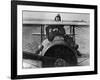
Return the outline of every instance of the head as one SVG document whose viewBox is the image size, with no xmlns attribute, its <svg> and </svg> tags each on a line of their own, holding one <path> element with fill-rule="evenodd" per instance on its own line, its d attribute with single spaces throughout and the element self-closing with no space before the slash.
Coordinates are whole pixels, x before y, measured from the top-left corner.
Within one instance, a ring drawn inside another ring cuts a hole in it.
<svg viewBox="0 0 100 80">
<path fill-rule="evenodd" d="M 55 21 L 61 21 L 61 17 L 59 13 L 55 18 Z"/>
</svg>

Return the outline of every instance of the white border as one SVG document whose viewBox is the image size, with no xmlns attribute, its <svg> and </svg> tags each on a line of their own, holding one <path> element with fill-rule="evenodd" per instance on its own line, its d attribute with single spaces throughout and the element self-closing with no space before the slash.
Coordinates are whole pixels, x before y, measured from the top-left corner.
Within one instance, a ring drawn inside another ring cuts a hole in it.
<svg viewBox="0 0 100 80">
<path fill-rule="evenodd" d="M 17 42 L 18 40 L 17 46 L 18 44 L 17 49 L 17 75 L 22 75 L 37 74 L 41 74 L 54 73 L 69 72 L 74 72 L 89 71 L 94 71 L 94 10 L 90 9 L 70 8 L 65 8 L 51 7 L 35 6 L 28 6 L 18 5 L 17 8 L 17 32 L 18 30 L 17 35 Z M 90 54 L 91 52 L 90 57 L 90 66 L 85 66 L 73 67 L 69 67 L 65 68 L 67 67 L 59 68 L 41 68 L 37 69 L 39 68 L 35 69 L 22 69 L 22 10 L 26 10 L 37 11 L 52 11 L 56 12 L 54 11 L 59 12 L 68 12 L 83 13 L 90 13 Z"/>
</svg>

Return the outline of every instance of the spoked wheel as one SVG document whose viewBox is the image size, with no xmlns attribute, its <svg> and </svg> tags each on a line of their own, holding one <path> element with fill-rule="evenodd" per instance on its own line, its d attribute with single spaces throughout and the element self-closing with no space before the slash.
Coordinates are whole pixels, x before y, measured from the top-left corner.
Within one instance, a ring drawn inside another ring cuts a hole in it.
<svg viewBox="0 0 100 80">
<path fill-rule="evenodd" d="M 43 63 L 43 66 L 45 66 L 45 67 L 65 67 L 65 66 L 75 66 L 77 64 L 77 59 L 75 53 L 70 49 L 63 45 L 56 45 L 56 46 L 53 46 L 47 50 L 44 56 L 51 57 L 51 59 L 46 61 L 46 63 Z M 54 59 L 53 58 L 54 58 Z M 46 64 L 47 63 L 47 64 Z"/>
</svg>

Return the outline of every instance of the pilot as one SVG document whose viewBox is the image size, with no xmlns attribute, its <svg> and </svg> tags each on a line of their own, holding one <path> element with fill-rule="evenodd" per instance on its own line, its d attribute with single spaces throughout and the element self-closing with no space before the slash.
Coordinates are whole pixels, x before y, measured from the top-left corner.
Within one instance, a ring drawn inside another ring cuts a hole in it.
<svg viewBox="0 0 100 80">
<path fill-rule="evenodd" d="M 64 41 L 63 35 L 65 35 L 65 32 L 64 25 L 48 25 L 46 28 L 46 39 L 41 43 L 43 44 L 39 45 L 39 49 L 35 52 L 38 54 L 41 52 L 39 51 L 43 51 L 41 50 L 45 47 L 43 46 L 49 46 L 47 45 L 52 44 L 53 40 L 57 40 L 60 39 L 58 40 L 63 39 Z M 61 17 L 59 13 L 55 18 L 55 21 L 61 21 Z"/>
</svg>

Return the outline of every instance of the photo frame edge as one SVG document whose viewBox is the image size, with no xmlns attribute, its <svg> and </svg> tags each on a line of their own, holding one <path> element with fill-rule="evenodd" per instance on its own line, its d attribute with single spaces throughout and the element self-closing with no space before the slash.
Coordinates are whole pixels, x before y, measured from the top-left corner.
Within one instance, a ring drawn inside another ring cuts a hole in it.
<svg viewBox="0 0 100 80">
<path fill-rule="evenodd" d="M 96 53 L 94 57 L 95 57 L 95 62 L 94 60 L 95 64 L 95 68 L 94 71 L 79 72 L 75 72 L 69 73 L 65 74 L 67 73 L 56 73 L 44 74 L 30 75 L 17 75 L 17 22 L 16 24 L 17 20 L 17 5 L 21 5 L 22 4 L 23 6 L 22 2 L 23 3 L 25 3 L 24 6 L 26 3 L 27 5 L 27 2 L 28 1 L 24 2 L 26 1 L 23 1 L 19 2 L 21 1 L 15 2 L 16 1 L 11 1 L 11 78 L 13 79 L 17 79 L 21 78 L 19 79 L 26 78 L 36 78 L 49 77 L 53 77 L 66 76 L 81 75 L 96 74 L 97 74 L 97 6 L 95 5 L 91 5 L 93 7 L 88 7 L 89 5 L 88 6 L 84 5 L 85 7 L 85 8 L 89 9 L 87 8 L 92 9 L 94 9 L 95 15 L 94 13 L 95 19 L 95 25 L 94 23 L 95 27 L 94 31 L 95 29 L 94 33 L 95 39 L 94 41 L 96 42 L 94 42 L 96 49 L 93 50 L 96 52 Z M 49 3 L 52 4 L 59 4 L 57 3 Z M 33 2 L 28 2 L 29 3 L 31 4 L 34 2 L 32 1 Z M 36 2 L 36 4 L 37 4 L 42 2 Z M 46 1 L 45 3 L 43 2 L 41 3 L 46 4 Z M 77 6 L 81 6 L 82 7 L 81 5 L 77 5 Z M 53 74 L 53 76 L 50 75 Z M 71 5 L 70 3 L 69 5 Z"/>
</svg>

